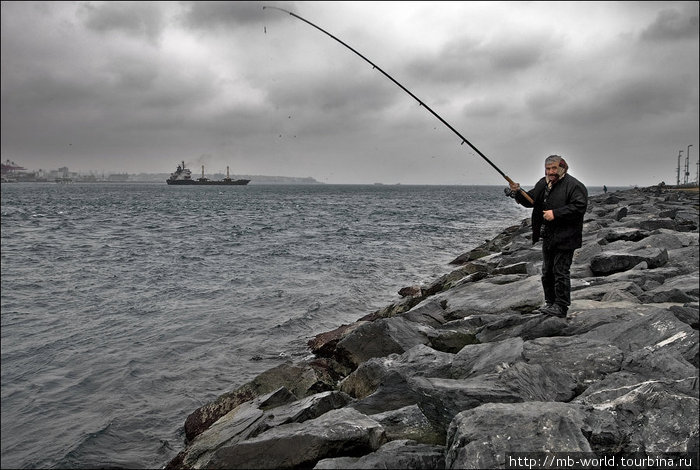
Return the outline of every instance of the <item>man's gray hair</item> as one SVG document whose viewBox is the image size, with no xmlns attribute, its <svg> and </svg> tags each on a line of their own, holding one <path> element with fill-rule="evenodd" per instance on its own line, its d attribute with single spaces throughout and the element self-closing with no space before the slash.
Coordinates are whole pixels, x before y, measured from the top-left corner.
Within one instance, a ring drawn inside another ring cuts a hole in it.
<svg viewBox="0 0 700 470">
<path fill-rule="evenodd" d="M 565 172 L 567 169 L 568 171 L 568 165 L 567 163 L 562 156 L 556 155 L 551 155 L 545 159 L 545 166 L 555 163 L 557 163 L 559 167 L 563 168 Z"/>
<path fill-rule="evenodd" d="M 562 160 L 564 158 L 558 155 L 551 155 L 547 157 L 545 161 L 545 165 L 548 165 L 553 163 L 557 163 Z"/>
</svg>

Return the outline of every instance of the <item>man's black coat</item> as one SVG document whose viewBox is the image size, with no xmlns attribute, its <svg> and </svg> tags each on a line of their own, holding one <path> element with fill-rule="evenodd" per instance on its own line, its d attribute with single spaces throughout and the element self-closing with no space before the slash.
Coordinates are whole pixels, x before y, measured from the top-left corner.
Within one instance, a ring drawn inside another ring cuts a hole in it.
<svg viewBox="0 0 700 470">
<path fill-rule="evenodd" d="M 551 248 L 562 249 L 574 249 L 582 247 L 582 235 L 583 221 L 588 201 L 588 193 L 585 185 L 567 173 L 563 178 L 554 184 L 545 202 L 545 196 L 547 184 L 545 176 L 539 180 L 533 189 L 527 192 L 534 201 L 534 205 L 530 203 L 518 192 L 516 196 L 516 201 L 526 207 L 533 207 L 532 218 L 533 244 L 539 240 L 542 226 L 545 225 L 547 246 Z M 543 214 L 544 210 L 553 210 L 554 220 L 549 222 L 544 221 Z"/>
</svg>

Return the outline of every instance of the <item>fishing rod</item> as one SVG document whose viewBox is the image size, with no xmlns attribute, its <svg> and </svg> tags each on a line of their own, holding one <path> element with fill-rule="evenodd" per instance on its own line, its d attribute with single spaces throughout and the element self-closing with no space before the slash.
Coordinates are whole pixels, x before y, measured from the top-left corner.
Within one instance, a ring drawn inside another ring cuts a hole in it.
<svg viewBox="0 0 700 470">
<path fill-rule="evenodd" d="M 278 7 L 270 6 L 262 6 L 263 10 L 268 8 L 284 12 L 304 22 L 325 34 L 344 46 L 370 64 L 372 67 L 380 72 L 414 99 L 440 121 L 459 137 L 462 141 L 461 145 L 467 144 L 502 176 L 504 177 L 509 184 L 517 184 L 500 169 L 488 158 L 467 139 L 459 132 L 421 100 L 405 87 L 390 75 L 366 57 L 349 45 L 327 31 L 302 17 L 290 11 Z M 534 204 L 532 198 L 522 188 L 518 191 L 531 203 Z"/>
</svg>

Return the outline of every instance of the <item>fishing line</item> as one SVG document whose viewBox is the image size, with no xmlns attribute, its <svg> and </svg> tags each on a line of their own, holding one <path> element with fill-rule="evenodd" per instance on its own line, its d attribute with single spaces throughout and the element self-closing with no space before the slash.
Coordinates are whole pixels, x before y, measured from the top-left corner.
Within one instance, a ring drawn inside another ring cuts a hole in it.
<svg viewBox="0 0 700 470">
<path fill-rule="evenodd" d="M 274 9 L 288 14 L 304 22 L 325 34 L 344 46 L 367 62 L 375 69 L 381 73 L 414 99 L 423 107 L 447 127 L 461 139 L 461 145 L 467 144 L 472 149 L 497 171 L 500 175 L 504 177 L 509 184 L 516 184 L 511 179 L 467 139 L 452 126 L 415 95 L 381 68 L 359 52 L 332 34 L 302 17 L 290 11 L 278 7 L 270 6 L 262 6 L 263 10 L 268 9 Z M 535 203 L 521 187 L 520 192 L 530 203 Z"/>
</svg>

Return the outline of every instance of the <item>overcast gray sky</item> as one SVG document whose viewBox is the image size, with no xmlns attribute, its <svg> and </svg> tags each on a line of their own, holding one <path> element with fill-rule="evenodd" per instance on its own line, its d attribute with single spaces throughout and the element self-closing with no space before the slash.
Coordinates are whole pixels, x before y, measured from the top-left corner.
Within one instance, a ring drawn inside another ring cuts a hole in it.
<svg viewBox="0 0 700 470">
<path fill-rule="evenodd" d="M 407 94 L 343 46 L 296 18 L 261 6 L 276 5 L 295 12 L 345 41 L 394 77 L 466 137 L 510 177 L 527 187 L 543 175 L 543 158 L 554 153 L 566 156 L 571 173 L 589 185 L 625 186 L 675 182 L 678 151 L 690 147 L 691 178 L 695 180 L 699 131 L 699 2 L 24 2 L 1 2 L 2 161 L 10 159 L 32 170 L 64 167 L 85 172 L 171 172 L 181 159 L 197 173 L 204 163 L 208 173 L 223 172 L 228 164 L 232 174 L 310 176 L 327 183 L 506 184 L 501 176 Z"/>
</svg>

